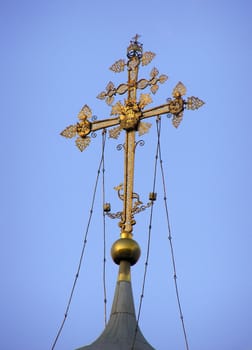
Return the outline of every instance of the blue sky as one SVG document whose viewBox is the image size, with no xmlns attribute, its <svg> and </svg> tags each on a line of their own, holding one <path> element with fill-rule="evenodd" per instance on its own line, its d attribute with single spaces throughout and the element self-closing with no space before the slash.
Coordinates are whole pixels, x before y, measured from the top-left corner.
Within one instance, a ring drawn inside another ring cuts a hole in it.
<svg viewBox="0 0 252 350">
<path fill-rule="evenodd" d="M 146 50 L 156 52 L 155 60 L 140 72 L 141 77 L 148 77 L 153 65 L 170 77 L 153 98 L 154 105 L 164 103 L 178 81 L 182 81 L 188 89 L 188 96 L 194 95 L 204 100 L 207 104 L 197 112 L 187 111 L 179 130 L 173 128 L 168 118 L 162 118 L 162 151 L 167 184 L 168 201 L 182 306 L 191 350 L 251 350 L 252 340 L 251 217 L 252 172 L 251 159 L 251 115 L 250 106 L 252 43 L 251 1 L 205 0 L 139 2 L 93 1 L 23 1 L 1 2 L 1 109 L 2 113 L 1 154 L 1 285 L 1 349 L 10 350 L 18 348 L 36 350 L 50 349 L 63 316 L 79 257 L 91 202 L 91 195 L 98 167 L 101 145 L 101 134 L 96 137 L 85 152 L 79 152 L 73 141 L 62 138 L 59 134 L 67 125 L 76 122 L 76 115 L 86 102 L 99 119 L 108 118 L 110 110 L 105 103 L 95 98 L 111 79 L 116 85 L 127 80 L 126 74 L 116 75 L 108 69 L 117 59 L 123 58 L 130 39 L 138 32 Z M 140 324 L 145 337 L 157 350 L 185 349 L 176 301 L 159 176 L 158 199 L 155 205 L 151 254 Z M 86 253 L 77 287 L 66 324 L 56 348 L 61 350 L 72 349 L 91 342 L 102 332 L 104 321 L 102 278 L 102 240 L 101 187 L 95 206 L 95 219 L 91 225 Z M 143 137 L 145 144 L 137 153 L 135 189 L 146 203 L 151 188 L 156 136 L 154 120 L 152 130 Z M 108 140 L 106 150 L 106 193 L 114 211 L 120 210 L 120 203 L 113 188 L 123 180 L 122 154 L 116 150 L 117 143 L 123 142 L 122 135 L 119 141 Z M 136 310 L 139 303 L 144 265 L 149 213 L 147 211 L 136 216 L 135 238 L 142 246 L 142 257 L 132 271 Z M 107 271 L 108 311 L 111 305 L 118 270 L 109 257 L 110 246 L 120 236 L 116 221 L 107 220 Z"/>
</svg>

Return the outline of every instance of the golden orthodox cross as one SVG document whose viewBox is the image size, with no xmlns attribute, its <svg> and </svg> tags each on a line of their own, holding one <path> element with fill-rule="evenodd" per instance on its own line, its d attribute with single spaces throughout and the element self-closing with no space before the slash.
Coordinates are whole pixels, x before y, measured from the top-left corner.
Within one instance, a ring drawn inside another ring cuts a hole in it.
<svg viewBox="0 0 252 350">
<path fill-rule="evenodd" d="M 97 96 L 98 99 L 105 100 L 108 105 L 112 106 L 111 115 L 117 117 L 100 120 L 96 120 L 92 116 L 92 111 L 86 104 L 81 110 L 78 115 L 79 122 L 74 125 L 71 125 L 62 131 L 61 135 L 65 137 L 70 138 L 77 136 L 76 143 L 77 147 L 82 151 L 88 146 L 91 140 L 89 135 L 98 130 L 113 127 L 109 132 L 110 137 L 117 139 L 121 131 L 125 129 L 124 158 L 124 184 L 117 187 L 118 193 L 123 202 L 123 210 L 120 214 L 121 220 L 119 225 L 121 228 L 121 238 L 132 238 L 133 225 L 135 224 L 134 213 L 136 208 L 139 203 L 139 199 L 133 203 L 137 195 L 133 192 L 134 178 L 134 171 L 135 149 L 136 145 L 135 136 L 136 131 L 140 135 L 146 134 L 152 124 L 143 121 L 146 119 L 155 116 L 160 116 L 166 114 L 172 114 L 172 124 L 177 128 L 182 120 L 184 109 L 196 110 L 205 103 L 195 96 L 189 97 L 185 100 L 183 97 L 186 93 L 186 88 L 180 81 L 175 87 L 172 94 L 173 98 L 168 99 L 165 104 L 145 110 L 145 106 L 152 102 L 150 93 L 141 94 L 137 101 L 137 90 L 142 90 L 149 86 L 152 94 L 156 93 L 159 87 L 158 84 L 162 84 L 169 78 L 165 75 L 159 75 L 159 71 L 155 68 L 151 70 L 149 79 L 142 79 L 138 80 L 138 74 L 140 65 L 144 66 L 150 63 L 155 56 L 151 51 L 143 52 L 143 45 L 138 41 L 139 35 L 136 35 L 130 42 L 127 52 L 127 62 L 122 59 L 115 62 L 109 69 L 117 73 L 122 72 L 127 66 L 128 76 L 128 82 L 115 87 L 113 83 L 109 82 L 105 90 Z M 113 105 L 115 95 L 124 95 L 127 91 L 127 97 L 123 104 L 119 101 Z M 123 194 L 120 192 L 123 188 Z"/>
</svg>

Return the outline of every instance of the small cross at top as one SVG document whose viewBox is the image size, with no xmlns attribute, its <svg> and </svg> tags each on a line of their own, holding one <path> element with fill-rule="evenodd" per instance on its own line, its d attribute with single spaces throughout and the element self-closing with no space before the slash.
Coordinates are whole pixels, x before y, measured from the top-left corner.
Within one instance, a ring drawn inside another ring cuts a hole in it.
<svg viewBox="0 0 252 350">
<path fill-rule="evenodd" d="M 139 39 L 141 35 L 137 34 L 132 38 L 134 41 L 134 42 L 138 42 L 138 38 Z"/>
</svg>

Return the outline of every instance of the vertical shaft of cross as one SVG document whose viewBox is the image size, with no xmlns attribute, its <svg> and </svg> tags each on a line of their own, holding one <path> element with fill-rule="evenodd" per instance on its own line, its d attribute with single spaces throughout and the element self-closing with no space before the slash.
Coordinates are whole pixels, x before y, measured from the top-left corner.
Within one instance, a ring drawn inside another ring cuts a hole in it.
<svg viewBox="0 0 252 350">
<path fill-rule="evenodd" d="M 121 234 L 122 238 L 127 237 L 131 238 L 132 236 L 133 225 L 132 224 L 132 196 L 134 184 L 134 169 L 135 147 L 135 131 L 126 131 L 125 138 L 124 162 L 124 191 L 123 214 L 123 222 Z"/>
<path fill-rule="evenodd" d="M 124 157 L 124 195 L 123 210 L 121 230 L 121 237 L 133 238 L 132 237 L 133 226 L 135 222 L 132 217 L 132 203 L 133 199 L 134 177 L 135 146 L 135 126 L 131 128 L 130 125 L 131 123 L 131 119 L 134 119 L 134 108 L 136 105 L 136 86 L 138 75 L 138 69 L 140 61 L 138 57 L 134 55 L 133 57 L 129 57 L 128 66 L 128 98 L 126 102 L 127 114 L 126 118 L 127 118 L 126 122 L 129 126 L 128 128 L 125 128 L 126 133 L 125 134 Z"/>
</svg>

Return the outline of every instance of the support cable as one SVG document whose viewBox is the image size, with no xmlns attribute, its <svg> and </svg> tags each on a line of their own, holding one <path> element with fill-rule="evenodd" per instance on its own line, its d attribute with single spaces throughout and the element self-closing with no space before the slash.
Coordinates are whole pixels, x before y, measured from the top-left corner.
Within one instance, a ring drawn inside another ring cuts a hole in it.
<svg viewBox="0 0 252 350">
<path fill-rule="evenodd" d="M 152 225 L 154 203 L 154 199 L 151 199 L 152 205 L 151 205 L 149 221 L 148 232 L 147 249 L 146 254 L 146 258 L 144 272 L 142 287 L 140 298 L 139 308 L 138 309 L 137 322 L 134 336 L 133 341 L 131 348 L 131 350 L 134 350 L 135 342 L 136 342 L 136 338 L 139 327 L 138 328 L 139 323 L 142 306 L 144 294 L 146 279 L 149 260 L 150 248 L 151 239 Z M 157 142 L 155 158 L 154 167 L 153 181 L 152 192 L 155 193 L 156 186 L 157 168 L 158 155 L 159 151 L 158 143 Z M 160 122 L 159 118 L 157 118 L 156 122 L 158 123 Z"/>
<path fill-rule="evenodd" d="M 160 135 L 161 129 L 161 123 L 157 124 L 158 146 L 158 150 L 160 167 L 162 180 L 163 189 L 164 197 L 164 201 L 166 216 L 168 232 L 168 237 L 170 249 L 172 260 L 173 272 L 174 276 L 174 281 L 176 293 L 177 302 L 179 310 L 180 317 L 182 325 L 183 332 L 186 348 L 186 350 L 189 350 L 189 348 L 187 336 L 184 319 L 181 306 L 180 295 L 177 280 L 176 264 L 174 250 L 172 240 L 171 230 L 167 200 L 166 188 L 164 171 L 163 166 L 163 164 L 161 152 Z"/>
<path fill-rule="evenodd" d="M 91 203 L 90 212 L 85 232 L 83 244 L 80 256 L 76 274 L 73 282 L 69 298 L 68 299 L 67 305 L 65 310 L 64 317 L 58 331 L 52 346 L 51 349 L 52 350 L 54 349 L 57 343 L 62 331 L 67 318 L 70 307 L 75 289 L 79 275 L 85 251 L 89 229 L 93 213 L 93 211 L 96 195 L 99 177 L 100 177 L 101 168 L 103 163 L 104 154 L 105 142 L 103 138 L 102 147 L 102 152 L 97 173 L 96 181 L 95 182 L 93 194 Z"/>
<path fill-rule="evenodd" d="M 105 328 L 107 324 L 107 300 L 106 279 L 106 217 L 106 213 L 103 209 L 103 284 L 104 302 L 104 316 Z M 103 145 L 102 150 L 102 193 L 103 207 L 104 209 L 105 203 L 105 153 L 106 133 L 106 129 L 104 129 L 102 133 L 102 141 Z"/>
</svg>

